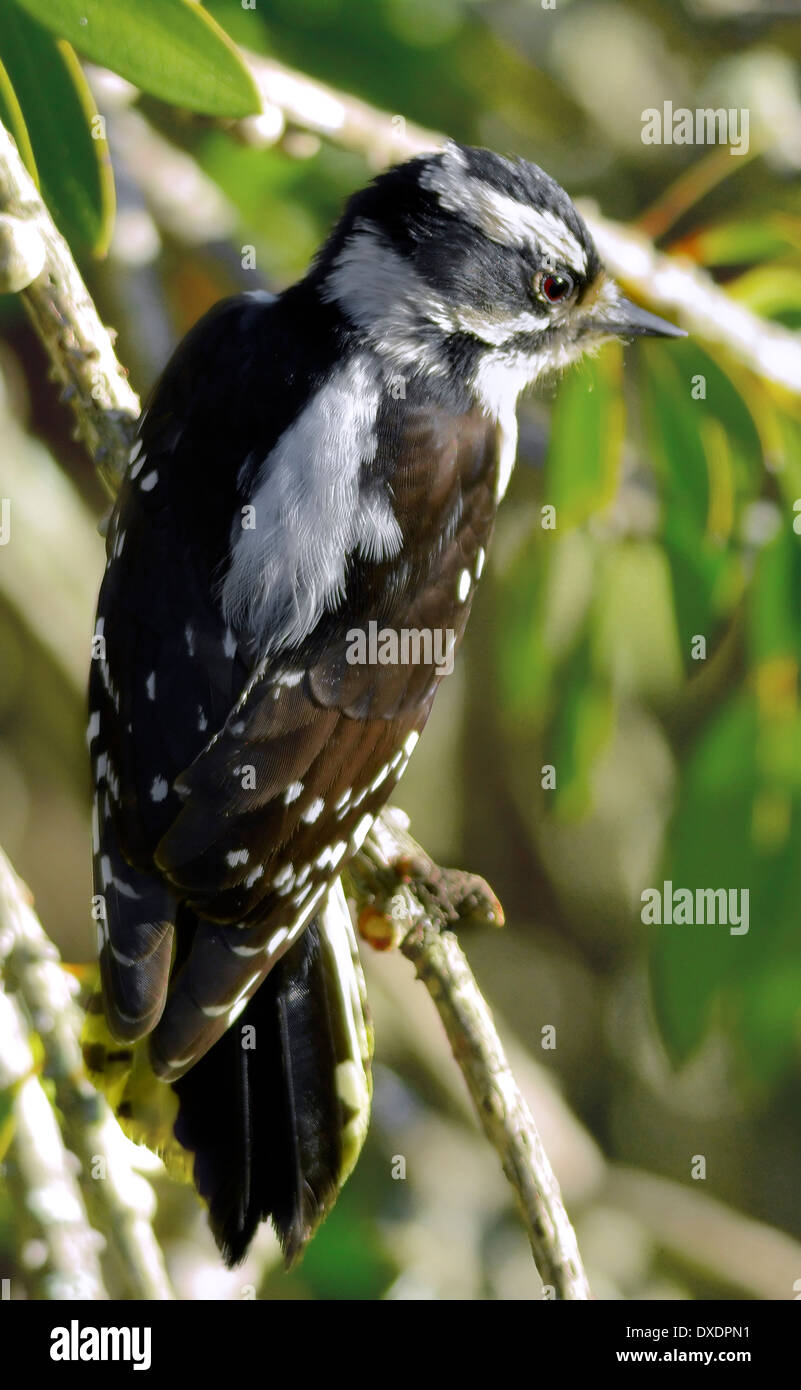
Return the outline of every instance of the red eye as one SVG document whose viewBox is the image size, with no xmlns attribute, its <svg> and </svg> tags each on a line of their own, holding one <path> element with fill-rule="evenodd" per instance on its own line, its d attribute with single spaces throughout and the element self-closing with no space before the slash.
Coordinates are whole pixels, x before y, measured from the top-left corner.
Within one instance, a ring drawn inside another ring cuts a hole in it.
<svg viewBox="0 0 801 1390">
<path fill-rule="evenodd" d="M 574 283 L 569 275 L 561 273 L 540 272 L 535 279 L 535 286 L 537 294 L 548 303 L 557 303 L 565 298 L 573 291 Z"/>
</svg>

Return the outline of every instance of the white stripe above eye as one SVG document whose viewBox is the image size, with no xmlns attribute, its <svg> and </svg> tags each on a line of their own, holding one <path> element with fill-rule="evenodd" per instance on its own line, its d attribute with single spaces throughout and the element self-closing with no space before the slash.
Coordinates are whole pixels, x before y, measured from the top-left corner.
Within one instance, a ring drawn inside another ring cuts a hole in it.
<svg viewBox="0 0 801 1390">
<path fill-rule="evenodd" d="M 547 209 L 537 209 L 505 194 L 467 172 L 461 152 L 454 146 L 448 146 L 441 161 L 433 161 L 421 176 L 421 185 L 436 193 L 440 206 L 469 220 L 491 240 L 507 245 L 535 245 L 539 252 L 581 273 L 587 269 L 586 250 L 557 214 Z"/>
</svg>

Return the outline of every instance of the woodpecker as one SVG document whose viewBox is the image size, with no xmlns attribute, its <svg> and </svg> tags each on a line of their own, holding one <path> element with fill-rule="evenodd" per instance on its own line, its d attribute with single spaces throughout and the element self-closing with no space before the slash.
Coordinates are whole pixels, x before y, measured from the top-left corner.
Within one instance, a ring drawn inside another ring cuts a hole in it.
<svg viewBox="0 0 801 1390">
<path fill-rule="evenodd" d="M 207 1203 L 212 1231 L 227 1264 L 241 1261 L 260 1222 L 271 1219 L 289 1262 L 303 1249 L 356 1160 L 369 1121 L 371 1037 L 356 939 L 339 877 L 400 779 L 429 715 L 444 668 L 420 642 L 414 659 L 392 664 L 354 658 L 354 636 L 370 628 L 433 634 L 452 652 L 461 640 L 516 453 L 516 404 L 522 389 L 614 337 L 679 335 L 682 331 L 629 302 L 604 270 L 586 225 L 560 185 L 534 164 L 451 143 L 387 171 L 352 197 L 304 279 L 275 297 L 259 291 L 224 300 L 207 313 L 179 345 L 146 407 L 111 522 L 93 646 L 88 733 L 95 781 L 93 914 L 98 926 L 102 998 L 90 1006 L 84 1055 L 130 1136 L 155 1148 Z"/>
</svg>

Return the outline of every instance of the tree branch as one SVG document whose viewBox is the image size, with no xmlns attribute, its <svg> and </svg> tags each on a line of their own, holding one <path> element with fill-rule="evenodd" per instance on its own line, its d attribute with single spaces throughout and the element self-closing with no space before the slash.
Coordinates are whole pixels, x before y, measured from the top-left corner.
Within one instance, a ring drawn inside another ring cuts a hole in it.
<svg viewBox="0 0 801 1390">
<path fill-rule="evenodd" d="M 49 357 L 53 376 L 62 385 L 62 398 L 71 404 L 78 437 L 83 441 L 110 493 L 114 493 L 125 470 L 140 404 L 115 354 L 111 335 L 102 323 L 66 242 L 56 228 L 7 131 L 0 124 L 0 213 L 4 214 L 4 237 L 0 243 L 0 293 L 21 291 L 25 307 Z M 32 277 L 26 282 L 25 268 Z"/>
<path fill-rule="evenodd" d="M 432 994 L 486 1134 L 497 1151 L 521 1207 L 542 1281 L 556 1298 L 585 1299 L 590 1296 L 575 1240 L 557 1185 L 528 1108 L 510 1072 L 490 1014 L 454 936 L 439 929 L 470 916 L 501 923 L 500 906 L 482 879 L 439 869 L 400 826 L 391 812 L 385 812 L 368 838 L 358 864 L 351 867 L 351 880 L 373 926 L 367 937 L 378 945 L 376 924 L 390 900 L 405 906 L 392 909 L 393 932 L 403 923 L 400 944 Z M 7 257 L 33 323 L 49 355 L 57 379 L 64 383 L 79 435 L 97 462 L 111 491 L 124 473 L 139 403 L 115 355 L 109 333 L 101 323 L 67 245 L 56 230 L 7 133 L 0 126 L 0 213 L 4 213 L 8 242 L 29 248 L 35 235 L 45 248 L 41 270 L 38 255 L 30 256 L 31 283 L 20 272 L 21 253 Z M 0 291 L 5 269 L 0 261 Z"/>
<path fill-rule="evenodd" d="M 47 1298 L 107 1298 L 96 1258 L 103 1238 L 89 1228 L 84 1201 L 103 1231 L 112 1231 L 123 1286 L 134 1298 L 163 1300 L 174 1297 L 151 1225 L 156 1202 L 149 1182 L 133 1171 L 121 1146 L 119 1129 L 103 1097 L 92 1088 L 84 1073 L 79 1039 L 83 1017 L 74 997 L 78 985 L 61 966 L 57 950 L 30 907 L 30 894 L 0 851 L 0 978 L 6 989 L 0 1001 L 13 1019 L 20 1065 L 4 1076 L 10 1053 L 8 1028 L 3 1028 L 4 1047 L 0 1062 L 0 1088 L 21 1081 L 15 1104 L 15 1150 L 26 1189 L 28 1209 L 42 1210 L 48 1184 L 66 1196 L 60 1204 L 50 1201 L 49 1219 L 40 1216 L 41 1234 L 50 1256 L 44 1285 L 39 1271 L 39 1283 Z M 35 1074 L 29 1040 L 32 1031 L 40 1038 L 44 1052 L 43 1075 L 52 1081 L 66 1142 L 79 1161 L 81 1189 L 77 1186 L 52 1109 Z"/>
<path fill-rule="evenodd" d="M 528 1106 L 511 1071 L 490 1012 L 451 927 L 463 925 L 503 926 L 502 910 L 490 887 L 478 876 L 438 867 L 408 833 L 405 815 L 389 807 L 346 872 L 359 904 L 358 926 L 362 935 L 380 950 L 396 945 L 412 963 L 437 1007 L 454 1056 L 461 1069 L 485 1135 L 500 1156 L 503 1171 L 514 1190 L 543 1286 L 552 1298 L 576 1300 L 591 1297 L 574 1233 L 563 1204 L 560 1191 Z"/>
</svg>

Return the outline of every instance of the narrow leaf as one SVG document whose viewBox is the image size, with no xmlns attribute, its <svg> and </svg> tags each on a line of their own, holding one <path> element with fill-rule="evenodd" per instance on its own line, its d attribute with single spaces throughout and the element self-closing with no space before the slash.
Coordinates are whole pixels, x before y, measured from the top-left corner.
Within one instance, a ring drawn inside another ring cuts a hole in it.
<svg viewBox="0 0 801 1390">
<path fill-rule="evenodd" d="M 68 39 L 86 58 L 111 69 L 147 92 L 176 106 L 217 116 L 241 117 L 260 110 L 260 99 L 255 83 L 237 49 L 219 25 L 193 0 L 67 0 L 14 0 L 18 4 L 58 36 Z"/>
<path fill-rule="evenodd" d="M 56 223 L 75 249 L 103 253 L 107 247 L 113 222 L 114 188 L 110 160 L 105 138 L 93 138 L 93 123 L 100 121 L 88 85 L 73 50 L 67 43 L 56 41 L 49 32 L 13 5 L 0 9 L 0 53 L 22 110 L 41 190 Z M 94 124 L 94 134 L 102 137 L 102 125 Z"/>
</svg>

